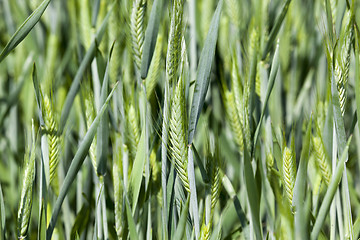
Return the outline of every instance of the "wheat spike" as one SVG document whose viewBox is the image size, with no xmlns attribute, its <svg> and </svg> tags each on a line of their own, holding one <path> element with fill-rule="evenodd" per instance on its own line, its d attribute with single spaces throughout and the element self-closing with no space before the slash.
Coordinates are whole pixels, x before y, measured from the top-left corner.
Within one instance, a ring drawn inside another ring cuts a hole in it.
<svg viewBox="0 0 360 240">
<path fill-rule="evenodd" d="M 235 57 L 234 57 L 232 62 L 231 77 L 232 91 L 234 94 L 235 101 L 235 105 L 237 110 L 237 113 L 239 117 L 240 123 L 243 124 L 243 108 L 244 110 L 243 101 L 243 87 L 239 73 L 239 66 L 238 59 Z"/>
<path fill-rule="evenodd" d="M 234 95 L 233 91 L 229 91 L 227 89 L 224 95 L 224 102 L 226 114 L 229 124 L 233 134 L 234 139 L 238 147 L 239 147 L 240 153 L 242 153 L 244 148 L 243 138 L 242 125 L 240 121 L 239 116 L 237 113 L 237 108 L 236 110 Z"/>
<path fill-rule="evenodd" d="M 218 154 L 216 151 L 216 155 L 210 158 L 208 158 L 207 165 L 207 172 L 209 173 L 211 190 L 211 212 L 210 223 L 212 222 L 213 216 L 215 210 L 215 206 L 219 198 L 219 195 L 221 190 L 221 186 L 220 182 L 221 178 L 220 173 L 220 162 Z"/>
<path fill-rule="evenodd" d="M 211 225 L 209 224 L 206 225 L 203 221 L 200 231 L 200 240 L 209 240 L 210 238 L 210 229 Z"/>
<path fill-rule="evenodd" d="M 347 85 L 349 74 L 350 63 L 351 49 L 351 44 L 353 36 L 353 31 L 352 20 L 350 16 L 350 11 L 347 11 L 344 17 L 344 22 L 347 24 L 343 26 L 343 30 L 340 35 L 341 42 L 340 49 L 337 55 L 335 63 L 335 68 L 334 72 L 337 83 L 337 87 L 339 94 L 339 98 L 342 115 L 344 115 L 345 111 L 347 95 L 346 88 L 347 90 Z"/>
<path fill-rule="evenodd" d="M 181 48 L 183 28 L 183 10 L 184 0 L 175 0 L 173 6 L 169 36 L 168 41 L 168 46 L 166 60 L 166 73 L 168 78 L 172 83 L 176 78 L 176 76 L 181 58 Z"/>
<path fill-rule="evenodd" d="M 130 25 L 132 42 L 132 46 L 136 65 L 138 65 L 137 66 L 139 70 L 141 66 L 142 56 L 144 37 L 144 18 L 146 10 L 146 1 L 144 0 L 135 0 L 133 3 Z"/>
<path fill-rule="evenodd" d="M 120 182 L 121 175 L 122 163 L 121 143 L 119 143 L 114 149 L 113 173 L 114 195 L 114 207 L 115 223 L 115 227 L 118 238 L 119 239 L 121 239 L 123 231 L 123 207 L 122 209 L 123 201 L 123 191 L 122 186 Z M 118 139 L 121 137 L 117 138 Z"/>
<path fill-rule="evenodd" d="M 274 166 L 274 160 L 273 156 L 271 152 L 268 152 L 266 155 L 266 166 L 268 171 L 272 171 L 271 170 Z"/>
<path fill-rule="evenodd" d="M 171 109 L 170 128 L 171 156 L 172 154 L 173 163 L 186 190 L 190 193 L 189 181 L 188 183 L 187 161 L 188 163 L 187 154 L 188 156 L 185 134 L 185 118 L 186 114 L 185 109 L 185 93 L 184 88 L 183 77 L 180 77 L 174 93 Z"/>
<path fill-rule="evenodd" d="M 335 27 L 336 22 L 337 12 L 337 0 L 330 0 L 330 5 L 332 18 L 332 22 Z"/>
<path fill-rule="evenodd" d="M 53 108 L 49 98 L 46 94 L 44 97 L 44 118 L 47 135 L 48 139 L 49 151 L 49 160 L 50 178 L 50 182 L 51 184 L 57 175 L 56 171 L 59 161 L 59 145 L 60 141 L 59 137 L 57 133 L 57 125 L 54 118 L 53 113 Z"/>
<path fill-rule="evenodd" d="M 137 148 L 140 138 L 140 130 L 138 121 L 138 117 L 137 113 L 133 104 L 130 104 L 128 111 L 126 121 L 127 119 L 127 126 L 126 130 L 127 132 L 127 144 L 129 148 L 131 159 L 135 159 Z"/>
<path fill-rule="evenodd" d="M 90 95 L 85 99 L 85 108 L 86 122 L 88 129 L 89 129 L 95 117 L 94 118 L 95 112 L 94 105 Z M 95 171 L 97 168 L 96 151 L 96 147 L 97 139 L 96 134 L 90 146 L 89 153 L 92 164 Z"/>
<path fill-rule="evenodd" d="M 240 6 L 240 2 L 236 0 L 227 0 L 225 1 L 226 5 L 226 12 L 232 24 L 233 24 L 237 27 L 240 27 L 240 13 L 241 15 Z"/>
<path fill-rule="evenodd" d="M 316 163 L 320 169 L 322 177 L 324 180 L 327 186 L 328 186 L 331 180 L 331 168 L 329 164 L 326 159 L 325 150 L 324 146 L 320 138 L 321 137 L 313 137 L 313 148 L 315 152 L 316 159 Z"/>
<path fill-rule="evenodd" d="M 282 160 L 283 160 L 283 168 L 282 170 L 283 182 L 285 190 L 286 196 L 290 205 L 292 207 L 293 191 L 295 183 L 296 171 L 296 166 L 295 157 L 292 151 L 292 150 L 287 147 L 284 148 Z"/>
<path fill-rule="evenodd" d="M 33 184 L 35 177 L 35 149 L 36 151 L 35 136 L 34 124 L 32 121 L 32 141 L 31 154 L 29 149 L 27 149 L 24 159 L 24 165 L 25 169 L 23 174 L 21 195 L 20 202 L 17 219 L 18 227 L 17 226 L 18 234 L 18 239 L 25 239 L 27 236 L 31 212 L 32 204 L 32 196 Z"/>
<path fill-rule="evenodd" d="M 244 103 L 243 116 L 243 124 L 242 124 L 244 131 L 245 143 L 248 151 L 251 151 L 251 141 L 250 124 L 250 120 L 249 103 L 250 93 L 249 86 L 247 86 L 245 92 Z"/>
</svg>

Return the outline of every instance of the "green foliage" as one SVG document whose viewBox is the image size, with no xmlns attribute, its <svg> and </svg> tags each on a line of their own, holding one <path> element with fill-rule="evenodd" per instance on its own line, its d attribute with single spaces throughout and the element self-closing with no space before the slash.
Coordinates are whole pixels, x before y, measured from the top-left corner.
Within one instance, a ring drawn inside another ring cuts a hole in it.
<svg viewBox="0 0 360 240">
<path fill-rule="evenodd" d="M 293 1 L 289 0 L 171 0 L 106 0 L 54 1 L 27 0 L 21 5 L 18 1 L 2 0 L 0 4 L 0 104 L 0 239 L 301 239 L 358 239 L 360 232 L 359 210 L 360 134 L 358 121 L 360 114 L 360 6 L 356 0 Z"/>
</svg>

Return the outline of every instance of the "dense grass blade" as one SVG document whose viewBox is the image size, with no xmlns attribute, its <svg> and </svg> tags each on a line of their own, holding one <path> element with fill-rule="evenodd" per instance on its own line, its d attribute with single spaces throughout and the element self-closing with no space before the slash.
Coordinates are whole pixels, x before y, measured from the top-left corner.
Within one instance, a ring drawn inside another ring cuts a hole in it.
<svg viewBox="0 0 360 240">
<path fill-rule="evenodd" d="M 91 62 L 93 60 L 96 49 L 96 44 L 100 43 L 106 29 L 107 23 L 112 10 L 112 7 L 108 12 L 100 28 L 97 32 L 94 39 L 91 44 L 82 61 L 76 74 L 66 98 L 61 114 L 60 122 L 59 127 L 59 134 L 62 134 L 63 131 L 76 95 L 80 88 L 80 83 L 87 68 Z"/>
<path fill-rule="evenodd" d="M 66 175 L 58 197 L 54 206 L 51 218 L 47 231 L 46 236 L 48 240 L 50 240 L 57 221 L 58 216 L 63 202 L 69 190 L 71 185 L 75 178 L 84 160 L 88 153 L 89 149 L 94 137 L 102 117 L 107 110 L 107 106 L 116 88 L 117 84 L 116 84 L 107 98 L 105 103 L 102 107 L 86 134 L 83 140 L 79 146 L 77 151 L 72 161 L 68 171 Z"/>
<path fill-rule="evenodd" d="M 75 239 L 75 237 L 78 233 L 80 236 L 82 232 L 85 228 L 89 220 L 90 214 L 90 209 L 88 205 L 88 204 L 85 203 L 80 210 L 77 215 L 75 219 L 74 225 L 72 227 L 71 232 L 70 239 Z"/>
<path fill-rule="evenodd" d="M 26 81 L 28 78 L 27 74 L 31 66 L 31 62 L 33 58 L 31 54 L 26 60 L 23 67 L 23 70 L 20 77 L 19 78 L 16 88 L 12 91 L 10 93 L 7 98 L 3 100 L 6 104 L 6 108 L 4 112 L 0 112 L 0 126 L 2 126 L 6 116 L 9 115 L 10 112 L 13 108 L 19 102 L 19 98 L 24 85 L 25 85 Z M 0 102 L 1 104 L 1 99 Z"/>
<path fill-rule="evenodd" d="M 139 143 L 139 145 L 137 148 L 136 156 L 133 165 L 128 188 L 129 190 L 129 194 L 131 194 L 131 198 L 133 214 L 135 212 L 139 194 L 144 171 L 145 161 L 146 156 L 145 155 L 145 126 L 142 131 Z"/>
<path fill-rule="evenodd" d="M 183 239 L 184 237 L 186 222 L 187 219 L 189 206 L 190 198 L 188 198 L 181 212 L 180 219 L 174 235 L 173 238 L 174 239 Z"/>
<path fill-rule="evenodd" d="M 132 215 L 132 212 L 135 210 L 131 210 L 131 209 L 128 199 L 126 199 L 125 204 L 126 208 L 126 212 L 127 218 L 129 229 L 130 235 L 130 239 L 138 240 L 139 239 L 138 236 L 139 236 L 136 230 L 135 220 L 134 219 Z"/>
<path fill-rule="evenodd" d="M 49 4 L 51 0 L 44 0 L 39 6 L 22 24 L 17 30 L 6 45 L 0 54 L 0 63 L 4 60 L 7 55 L 25 38 L 37 23 L 40 19 Z"/>
<path fill-rule="evenodd" d="M 279 41 L 278 41 L 273 59 L 272 67 L 271 69 L 270 76 L 266 92 L 265 100 L 264 101 L 261 114 L 260 119 L 257 126 L 254 137 L 253 151 L 254 151 L 256 146 L 261 127 L 262 122 L 270 95 L 272 91 L 275 81 L 277 74 L 278 69 L 280 64 L 279 59 Z M 255 153 L 251 154 L 254 155 L 254 154 Z"/>
<path fill-rule="evenodd" d="M 158 32 L 162 13 L 163 0 L 154 0 L 149 19 L 147 29 L 146 27 L 145 38 L 143 48 L 143 53 L 141 65 L 141 70 L 140 68 L 142 78 L 145 79 L 147 76 L 151 61 L 154 51 L 157 39 Z"/>
<path fill-rule="evenodd" d="M 226 191 L 232 200 L 238 217 L 242 227 L 244 230 L 247 226 L 247 220 L 246 215 L 244 212 L 242 208 L 239 200 L 234 189 L 234 188 L 229 179 L 226 175 L 222 173 L 223 177 L 222 178 L 222 184 L 224 187 Z"/>
<path fill-rule="evenodd" d="M 209 183 L 210 181 L 210 180 L 204 166 L 202 161 L 194 145 L 193 143 L 191 148 L 193 152 L 194 158 L 199 168 L 202 178 L 202 179 L 204 182 L 205 183 Z"/>
<path fill-rule="evenodd" d="M 188 131 L 189 131 L 188 138 L 188 144 L 192 143 L 195 132 L 196 127 L 203 105 L 210 81 L 210 77 L 211 67 L 214 57 L 215 53 L 215 48 L 217 41 L 219 24 L 223 2 L 223 0 L 220 0 L 217 7 L 210 24 L 210 28 L 200 57 L 197 73 L 195 86 L 193 98 L 191 106 L 191 110 L 189 122 L 189 126 Z"/>
<path fill-rule="evenodd" d="M 1 185 L 0 183 L 0 239 L 5 239 L 5 208 L 3 195 Z"/>
<path fill-rule="evenodd" d="M 346 165 L 347 156 L 350 142 L 351 142 L 351 137 L 350 137 L 346 146 L 343 152 L 342 153 L 340 161 L 339 161 L 335 171 L 335 175 L 333 175 L 332 179 L 328 188 L 326 192 L 325 196 L 321 205 L 317 216 L 312 230 L 311 233 L 311 238 L 312 240 L 317 239 L 320 232 L 323 224 L 324 224 L 327 214 L 328 214 L 331 203 L 332 202 L 343 174 L 344 168 Z"/>
<path fill-rule="evenodd" d="M 308 222 L 306 218 L 307 212 L 305 206 L 306 189 L 307 183 L 307 171 L 309 156 L 311 139 L 311 135 L 312 119 L 310 119 L 307 129 L 305 138 L 303 143 L 304 143 L 301 154 L 300 161 L 295 183 L 293 201 L 293 205 L 295 209 L 295 225 L 294 223 L 295 229 L 295 239 L 309 239 Z"/>
<path fill-rule="evenodd" d="M 106 171 L 107 161 L 107 155 L 108 153 L 107 148 L 109 140 L 109 119 L 108 114 L 105 114 L 101 120 L 97 131 L 97 154 L 96 152 L 97 160 L 97 168 L 96 170 L 98 175 L 105 175 Z M 113 50 L 115 41 L 111 47 L 105 71 L 105 73 L 102 85 L 100 99 L 100 105 L 103 105 L 105 103 L 108 93 L 109 71 L 109 65 Z"/>
<path fill-rule="evenodd" d="M 291 0 L 286 0 L 286 1 L 284 4 L 280 14 L 276 20 L 274 26 L 271 31 L 268 39 L 265 45 L 264 49 L 262 53 L 262 59 L 263 61 L 266 57 L 272 46 L 274 42 L 286 15 L 290 4 L 291 2 Z"/>
<path fill-rule="evenodd" d="M 246 148 L 246 144 L 244 144 L 244 163 L 245 181 L 247 196 L 250 207 L 251 215 L 252 222 L 255 233 L 257 239 L 262 239 L 262 231 L 260 223 L 260 199 L 258 191 L 257 183 L 254 176 L 253 169 L 251 163 L 251 158 L 250 158 L 248 150 Z"/>
</svg>

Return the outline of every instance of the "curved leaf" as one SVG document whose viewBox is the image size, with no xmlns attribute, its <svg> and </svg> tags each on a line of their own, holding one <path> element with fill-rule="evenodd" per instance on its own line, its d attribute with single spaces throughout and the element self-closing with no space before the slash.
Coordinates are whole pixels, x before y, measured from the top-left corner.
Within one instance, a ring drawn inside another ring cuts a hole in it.
<svg viewBox="0 0 360 240">
<path fill-rule="evenodd" d="M 16 47 L 28 34 L 37 23 L 40 19 L 49 4 L 51 0 L 44 0 L 38 7 L 22 24 L 14 34 L 0 54 L 0 64 L 12 50 L 16 48 Z"/>
<path fill-rule="evenodd" d="M 196 126 L 201 112 L 205 98 L 209 85 L 209 78 L 211 71 L 211 66 L 214 58 L 215 52 L 215 48 L 217 41 L 218 35 L 219 23 L 223 2 L 223 0 L 220 0 L 217 7 L 210 24 L 210 26 L 205 42 L 200 58 L 197 73 L 195 86 L 193 98 L 191 108 L 191 112 L 189 121 L 189 125 L 188 132 L 189 130 L 188 144 L 192 143 L 195 131 Z"/>
<path fill-rule="evenodd" d="M 143 53 L 141 67 L 141 78 L 145 79 L 147 76 L 149 68 L 154 51 L 157 39 L 158 32 L 162 13 L 163 0 L 154 0 L 147 28 L 145 34 L 145 38 L 143 48 Z"/>
</svg>

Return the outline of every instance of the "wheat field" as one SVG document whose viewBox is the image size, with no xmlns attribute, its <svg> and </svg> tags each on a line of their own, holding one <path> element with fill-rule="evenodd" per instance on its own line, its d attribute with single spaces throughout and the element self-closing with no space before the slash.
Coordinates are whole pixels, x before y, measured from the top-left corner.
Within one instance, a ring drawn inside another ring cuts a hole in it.
<svg viewBox="0 0 360 240">
<path fill-rule="evenodd" d="M 360 88 L 360 2 L 355 0 L 130 0 L 0 0 L 0 239 L 164 239 L 247 239 L 358 239 L 360 235 Z"/>
</svg>

